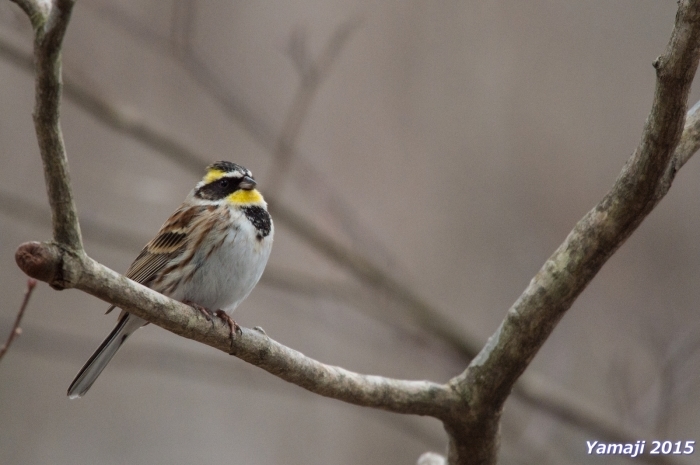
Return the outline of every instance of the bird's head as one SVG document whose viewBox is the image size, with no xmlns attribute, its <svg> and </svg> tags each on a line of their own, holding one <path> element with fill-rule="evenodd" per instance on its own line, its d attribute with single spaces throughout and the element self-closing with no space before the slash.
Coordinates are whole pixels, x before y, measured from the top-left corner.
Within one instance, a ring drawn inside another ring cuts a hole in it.
<svg viewBox="0 0 700 465">
<path fill-rule="evenodd" d="M 194 196 L 199 199 L 207 201 L 216 201 L 225 200 L 235 206 L 244 206 L 255 205 L 266 206 L 265 202 L 259 191 L 255 189 L 256 183 L 252 175 L 251 171 L 237 164 L 226 161 L 218 161 L 208 166 L 205 175 L 195 188 Z"/>
</svg>

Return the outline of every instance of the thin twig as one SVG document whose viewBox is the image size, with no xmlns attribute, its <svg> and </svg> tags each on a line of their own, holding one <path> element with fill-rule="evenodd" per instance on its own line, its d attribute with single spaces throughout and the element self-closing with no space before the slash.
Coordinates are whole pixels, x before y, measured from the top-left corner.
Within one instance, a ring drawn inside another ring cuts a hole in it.
<svg viewBox="0 0 700 465">
<path fill-rule="evenodd" d="M 21 335 L 22 331 L 20 327 L 20 323 L 27 307 L 32 294 L 36 286 L 37 282 L 34 278 L 29 278 L 27 281 L 27 289 L 25 292 L 24 298 L 17 315 L 11 331 L 4 345 L 0 349 L 0 361 L 4 357 L 14 340 Z"/>
</svg>

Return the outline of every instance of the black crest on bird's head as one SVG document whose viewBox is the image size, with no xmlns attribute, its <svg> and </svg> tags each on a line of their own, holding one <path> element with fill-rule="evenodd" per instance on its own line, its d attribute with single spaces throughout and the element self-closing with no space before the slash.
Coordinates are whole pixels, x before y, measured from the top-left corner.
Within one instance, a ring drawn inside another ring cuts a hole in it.
<svg viewBox="0 0 700 465">
<path fill-rule="evenodd" d="M 235 163 L 227 161 L 218 161 L 211 164 L 207 167 L 207 173 L 214 171 L 219 171 L 225 173 L 240 173 L 252 177 L 252 173 L 244 167 Z"/>
</svg>

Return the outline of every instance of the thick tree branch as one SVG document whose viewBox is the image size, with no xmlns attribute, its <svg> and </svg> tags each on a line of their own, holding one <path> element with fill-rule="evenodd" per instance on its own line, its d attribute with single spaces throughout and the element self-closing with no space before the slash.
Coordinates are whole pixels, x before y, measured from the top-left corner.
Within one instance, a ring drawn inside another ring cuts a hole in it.
<svg viewBox="0 0 700 465">
<path fill-rule="evenodd" d="M 186 305 L 173 300 L 130 280 L 84 255 L 80 260 L 72 260 L 69 266 L 75 266 L 74 275 L 78 277 L 74 283 L 75 287 L 103 300 L 113 304 L 181 336 L 192 339 L 228 353 L 259 367 L 285 380 L 318 394 L 358 405 L 378 408 L 394 412 L 445 417 L 458 398 L 453 390 L 446 386 L 426 381 L 406 381 L 353 373 L 342 368 L 323 364 L 278 343 L 259 331 L 245 328 L 231 341 L 228 326 L 220 320 L 207 321 L 201 313 Z M 65 251 L 53 244 L 32 242 L 23 244 L 17 251 L 16 260 L 21 269 L 30 276 L 52 284 L 66 266 Z"/>
<path fill-rule="evenodd" d="M 69 172 L 65 155 L 65 148 L 59 119 L 62 82 L 61 77 L 61 47 L 74 3 L 72 0 L 61 0 L 53 3 L 24 1 L 19 4 L 30 16 L 35 32 L 34 59 L 36 78 L 36 100 L 34 114 L 35 127 L 44 169 L 48 196 L 52 209 L 54 238 L 58 243 L 75 250 L 81 249 L 82 245 L 76 210 L 71 190 L 62 180 L 69 179 Z"/>
<path fill-rule="evenodd" d="M 464 396 L 470 408 L 467 417 L 457 416 L 446 425 L 450 437 L 450 463 L 468 463 L 462 458 L 471 457 L 470 463 L 495 463 L 498 441 L 496 424 L 504 403 L 516 382 L 563 315 L 608 259 L 632 233 L 665 193 L 675 173 L 669 167 L 683 130 L 687 99 L 700 56 L 700 0 L 687 0 L 679 3 L 675 26 L 665 54 L 654 62 L 657 74 L 657 82 L 653 104 L 639 145 L 622 170 L 611 190 L 600 203 L 580 220 L 561 246 L 556 250 L 508 312 L 504 321 L 466 371 L 449 382 Z M 476 427 L 480 433 L 475 437 Z"/>
<path fill-rule="evenodd" d="M 505 401 L 513 383 L 531 360 L 563 314 L 611 255 L 624 242 L 656 204 L 658 187 L 663 181 L 682 132 L 687 98 L 700 55 L 700 1 L 686 1 L 680 5 L 676 24 L 666 55 L 655 62 L 658 78 L 654 102 L 639 146 L 627 163 L 610 191 L 596 207 L 583 217 L 563 243 L 545 264 L 510 310 L 504 322 L 466 372 L 456 382 L 472 377 L 496 365 L 500 370 L 492 370 L 493 375 L 478 383 Z"/>
</svg>

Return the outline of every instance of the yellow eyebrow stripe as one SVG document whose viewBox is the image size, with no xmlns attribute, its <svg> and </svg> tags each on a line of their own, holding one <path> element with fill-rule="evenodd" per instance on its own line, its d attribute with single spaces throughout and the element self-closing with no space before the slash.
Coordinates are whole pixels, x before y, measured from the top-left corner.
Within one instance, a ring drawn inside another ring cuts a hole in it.
<svg viewBox="0 0 700 465">
<path fill-rule="evenodd" d="M 226 174 L 224 171 L 220 170 L 212 169 L 204 176 L 203 181 L 206 185 L 217 180 L 221 178 Z"/>
</svg>

